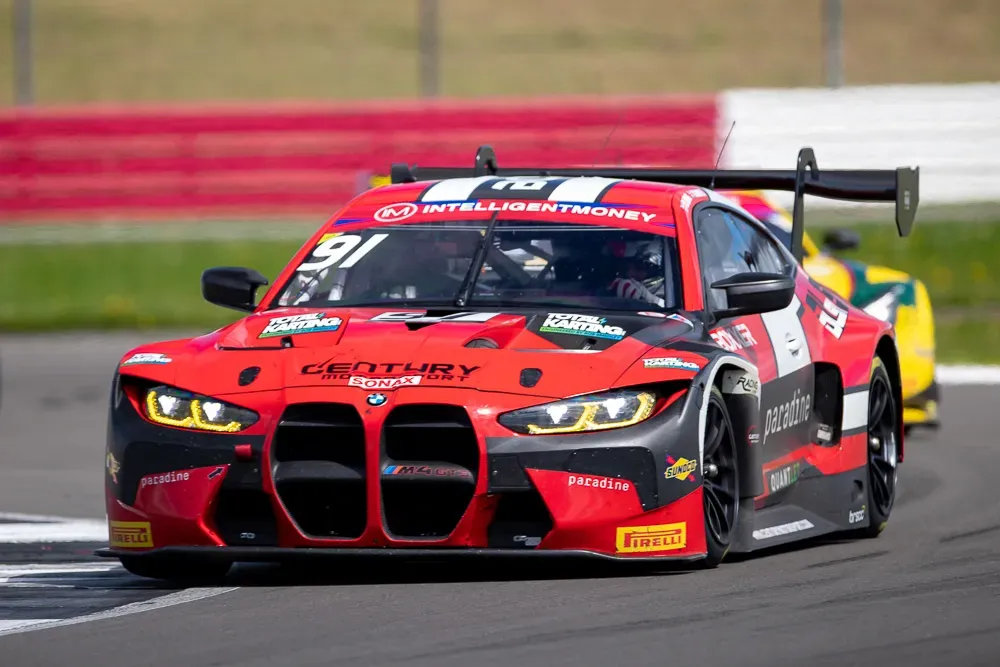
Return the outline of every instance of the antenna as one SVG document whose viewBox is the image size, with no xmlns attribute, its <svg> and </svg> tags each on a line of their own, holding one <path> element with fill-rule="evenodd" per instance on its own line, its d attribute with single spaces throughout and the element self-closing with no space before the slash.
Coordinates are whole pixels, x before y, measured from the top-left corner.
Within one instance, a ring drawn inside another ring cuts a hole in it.
<svg viewBox="0 0 1000 667">
<path fill-rule="evenodd" d="M 715 173 L 717 173 L 722 156 L 729 139 L 734 129 L 736 121 L 734 120 L 731 125 L 729 132 L 727 134 L 719 153 L 713 172 L 714 172 L 709 187 L 710 190 L 714 189 L 715 177 Z"/>
<path fill-rule="evenodd" d="M 619 112 L 619 117 L 611 131 L 606 138 L 604 143 L 598 152 L 592 167 L 596 168 L 601 155 L 608 145 L 613 135 L 621 124 L 624 118 L 624 107 L 622 107 Z"/>
</svg>

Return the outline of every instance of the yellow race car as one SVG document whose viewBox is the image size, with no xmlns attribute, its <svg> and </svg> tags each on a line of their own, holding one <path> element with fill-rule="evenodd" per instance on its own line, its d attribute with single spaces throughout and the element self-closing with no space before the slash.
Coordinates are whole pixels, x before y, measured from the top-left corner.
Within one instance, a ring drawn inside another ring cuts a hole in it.
<svg viewBox="0 0 1000 667">
<path fill-rule="evenodd" d="M 805 233 L 803 241 L 803 266 L 811 277 L 867 313 L 895 324 L 901 369 L 904 410 L 904 423 L 907 430 L 915 426 L 938 427 L 939 386 L 936 380 L 934 323 L 932 308 L 926 287 L 922 282 L 901 271 L 836 257 L 833 252 L 857 248 L 859 241 L 857 234 L 844 228 L 827 231 L 822 249 Z M 789 214 L 760 191 L 729 191 L 724 193 L 767 226 L 772 233 L 788 247 L 791 242 L 792 219 Z"/>
</svg>

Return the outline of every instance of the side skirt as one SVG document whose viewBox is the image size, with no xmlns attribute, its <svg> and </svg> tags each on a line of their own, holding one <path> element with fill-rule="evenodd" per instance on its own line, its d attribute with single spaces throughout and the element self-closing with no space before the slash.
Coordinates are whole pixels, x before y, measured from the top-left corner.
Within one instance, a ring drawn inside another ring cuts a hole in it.
<svg viewBox="0 0 1000 667">
<path fill-rule="evenodd" d="M 841 531 L 848 531 L 868 526 L 870 521 L 867 503 L 867 469 L 863 466 L 853 470 L 833 475 L 803 476 L 792 486 L 779 492 L 783 496 L 781 502 L 755 511 L 749 503 L 741 506 L 739 539 L 731 551 L 738 553 L 747 553 Z"/>
</svg>

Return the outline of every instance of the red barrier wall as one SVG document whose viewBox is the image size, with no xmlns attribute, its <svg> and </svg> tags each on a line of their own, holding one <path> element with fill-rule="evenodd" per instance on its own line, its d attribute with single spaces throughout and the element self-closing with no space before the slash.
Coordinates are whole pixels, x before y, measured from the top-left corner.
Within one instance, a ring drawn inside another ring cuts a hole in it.
<svg viewBox="0 0 1000 667">
<path fill-rule="evenodd" d="M 263 217 L 294 214 L 329 215 L 357 192 L 359 173 L 387 171 L 391 162 L 470 166 L 478 144 L 493 144 L 501 166 L 556 166 L 600 164 L 647 164 L 695 167 L 711 167 L 716 151 L 716 102 L 713 96 L 686 97 L 452 101 L 311 106 L 183 108 L 63 109 L 0 114 L 0 221 L 61 219 L 86 220 L 221 217 Z"/>
</svg>

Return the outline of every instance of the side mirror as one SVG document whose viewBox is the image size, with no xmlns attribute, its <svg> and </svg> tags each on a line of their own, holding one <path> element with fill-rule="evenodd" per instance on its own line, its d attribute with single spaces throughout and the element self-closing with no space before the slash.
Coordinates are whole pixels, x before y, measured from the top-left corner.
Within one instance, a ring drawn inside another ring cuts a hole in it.
<svg viewBox="0 0 1000 667">
<path fill-rule="evenodd" d="M 791 303 L 795 289 L 795 280 L 782 274 L 758 273 L 741 273 L 711 284 L 711 288 L 725 290 L 727 308 L 713 313 L 717 319 L 764 313 L 783 309 Z"/>
<path fill-rule="evenodd" d="M 269 283 L 268 279 L 254 269 L 238 267 L 217 267 L 205 270 L 201 277 L 203 298 L 210 303 L 224 307 L 247 312 L 253 312 L 256 304 L 256 290 L 261 286 L 265 286 Z"/>
<path fill-rule="evenodd" d="M 848 229 L 836 229 L 826 232 L 823 242 L 825 247 L 833 251 L 844 251 L 857 249 L 860 245 L 860 237 L 856 231 Z"/>
</svg>

